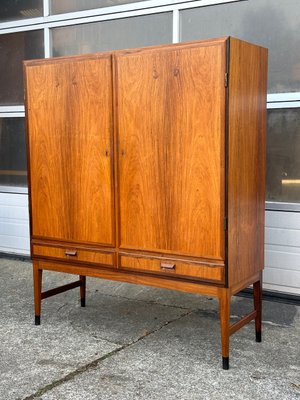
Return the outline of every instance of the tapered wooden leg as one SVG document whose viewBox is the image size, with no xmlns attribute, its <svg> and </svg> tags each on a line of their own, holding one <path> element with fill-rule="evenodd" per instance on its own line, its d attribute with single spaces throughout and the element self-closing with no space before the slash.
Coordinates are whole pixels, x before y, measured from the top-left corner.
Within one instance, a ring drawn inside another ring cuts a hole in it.
<svg viewBox="0 0 300 400">
<path fill-rule="evenodd" d="M 255 323 L 256 338 L 256 342 L 261 342 L 262 340 L 261 336 L 262 326 L 262 276 L 261 276 L 259 281 L 258 281 L 253 284 L 253 288 L 254 306 L 256 312 Z"/>
<path fill-rule="evenodd" d="M 81 307 L 85 307 L 86 301 L 86 276 L 79 275 L 80 281 L 80 293 L 81 303 Z"/>
<path fill-rule="evenodd" d="M 229 329 L 230 325 L 230 307 L 231 297 L 229 289 L 221 289 L 221 293 L 219 298 L 220 306 L 220 322 L 221 330 L 222 352 L 222 359 L 223 369 L 228 370 L 229 368 L 229 341 L 230 333 Z"/>
<path fill-rule="evenodd" d="M 42 282 L 42 269 L 39 269 L 39 265 L 37 261 L 33 261 L 33 273 L 34 293 L 34 297 L 35 317 L 35 325 L 40 325 L 41 311 L 41 302 Z"/>
</svg>

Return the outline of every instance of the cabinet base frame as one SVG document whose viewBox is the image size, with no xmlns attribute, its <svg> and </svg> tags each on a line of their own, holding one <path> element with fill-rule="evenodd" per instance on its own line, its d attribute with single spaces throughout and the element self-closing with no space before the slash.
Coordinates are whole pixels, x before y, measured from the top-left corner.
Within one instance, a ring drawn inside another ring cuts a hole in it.
<svg viewBox="0 0 300 400">
<path fill-rule="evenodd" d="M 35 325 L 40 325 L 41 317 L 41 301 L 47 298 L 74 288 L 80 287 L 80 294 L 81 306 L 85 307 L 86 289 L 86 276 L 95 277 L 131 283 L 140 284 L 204 295 L 210 295 L 218 298 L 219 302 L 222 351 L 222 365 L 224 370 L 229 369 L 229 337 L 251 321 L 255 319 L 256 342 L 261 342 L 262 318 L 262 273 L 259 272 L 239 284 L 229 288 L 210 283 L 194 282 L 174 279 L 167 277 L 159 277 L 136 273 L 128 273 L 97 266 L 93 267 L 87 267 L 79 265 L 54 262 L 34 259 L 33 264 L 34 296 L 35 316 Z M 253 290 L 254 310 L 233 324 L 230 324 L 230 313 L 231 297 L 247 287 L 253 283 Z M 64 285 L 42 292 L 42 276 L 43 270 L 49 270 L 79 275 L 79 280 L 68 284 Z"/>
</svg>

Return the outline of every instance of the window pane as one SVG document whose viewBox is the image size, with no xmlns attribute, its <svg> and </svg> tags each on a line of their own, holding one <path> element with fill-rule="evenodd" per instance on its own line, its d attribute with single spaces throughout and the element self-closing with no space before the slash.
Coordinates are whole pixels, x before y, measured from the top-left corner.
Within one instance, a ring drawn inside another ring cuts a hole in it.
<svg viewBox="0 0 300 400">
<path fill-rule="evenodd" d="M 55 14 L 62 13 L 78 11 L 106 7 L 115 6 L 124 4 L 133 3 L 141 1 L 142 0 L 84 0 L 86 1 L 80 0 L 50 0 L 51 10 L 51 14 Z"/>
<path fill-rule="evenodd" d="M 26 186 L 27 184 L 26 147 L 25 128 L 25 123 L 24 118 L 0 118 L 0 185 L 9 186 Z"/>
<path fill-rule="evenodd" d="M 300 91 L 300 10 L 300 0 L 251 0 L 234 3 L 223 4 L 181 11 L 181 41 L 231 35 L 269 48 L 269 77 L 268 92 L 295 92 Z"/>
<path fill-rule="evenodd" d="M 70 55 L 93 52 L 145 46 L 172 42 L 172 13 L 162 13 L 154 15 L 143 16 L 119 19 L 59 28 L 54 28 L 52 31 L 53 56 Z"/>
<path fill-rule="evenodd" d="M 1 7 L 0 22 L 2 22 L 14 20 L 18 20 L 22 19 L 39 17 L 43 15 L 43 0 L 28 0 L 24 1 L 16 0 L 1 0 Z"/>
<path fill-rule="evenodd" d="M 0 35 L 0 52 L 1 56 L 0 61 L 0 105 L 15 105 L 23 103 L 23 71 L 22 60 L 27 59 L 40 58 L 44 57 L 43 30 L 39 30 L 37 31 L 31 31 Z"/>
<path fill-rule="evenodd" d="M 267 201 L 300 203 L 300 109 L 294 108 L 289 109 L 274 109 L 268 110 L 268 132 L 267 155 Z"/>
</svg>

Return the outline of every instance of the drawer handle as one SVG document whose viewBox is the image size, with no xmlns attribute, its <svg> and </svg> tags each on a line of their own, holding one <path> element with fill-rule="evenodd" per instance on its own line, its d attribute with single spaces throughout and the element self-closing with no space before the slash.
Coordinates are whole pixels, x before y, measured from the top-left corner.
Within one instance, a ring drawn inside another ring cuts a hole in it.
<svg viewBox="0 0 300 400">
<path fill-rule="evenodd" d="M 160 267 L 162 268 L 160 269 L 167 270 L 175 270 L 176 265 L 175 264 L 165 263 L 161 263 Z"/>
<path fill-rule="evenodd" d="M 66 256 L 77 256 L 77 252 L 75 249 L 74 251 L 70 250 L 66 250 L 65 253 Z"/>
</svg>

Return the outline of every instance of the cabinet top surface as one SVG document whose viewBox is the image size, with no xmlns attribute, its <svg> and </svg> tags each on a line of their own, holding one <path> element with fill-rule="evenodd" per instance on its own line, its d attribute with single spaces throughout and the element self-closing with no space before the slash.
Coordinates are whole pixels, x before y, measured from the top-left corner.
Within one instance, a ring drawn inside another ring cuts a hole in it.
<svg viewBox="0 0 300 400">
<path fill-rule="evenodd" d="M 60 62 L 81 61 L 79 60 L 93 59 L 108 58 L 114 55 L 123 55 L 121 56 L 129 55 L 133 53 L 140 53 L 152 51 L 179 49 L 183 47 L 208 46 L 224 44 L 232 38 L 241 42 L 245 42 L 251 45 L 258 47 L 264 48 L 265 47 L 229 36 L 222 36 L 224 37 L 213 38 L 202 40 L 198 40 L 169 44 L 155 45 L 137 48 L 133 48 L 99 52 L 76 55 L 56 57 L 27 60 L 24 60 L 23 63 L 25 67 L 36 66 L 42 64 L 51 64 Z"/>
<path fill-rule="evenodd" d="M 41 64 L 50 64 L 60 62 L 78 61 L 83 60 L 90 59 L 109 58 L 112 54 L 119 55 L 129 55 L 133 53 L 139 53 L 152 51 L 165 50 L 179 49 L 183 47 L 207 46 L 224 44 L 229 38 L 229 36 L 222 37 L 203 40 L 199 40 L 193 41 L 183 42 L 172 44 L 168 44 L 149 46 L 138 48 L 123 49 L 119 50 L 111 51 L 100 52 L 77 55 L 57 57 L 36 59 L 30 60 L 24 60 L 23 63 L 25 67 L 35 66 Z"/>
</svg>

